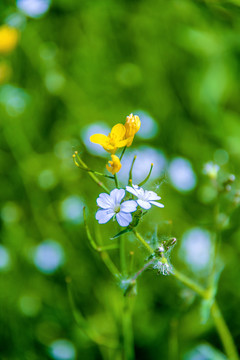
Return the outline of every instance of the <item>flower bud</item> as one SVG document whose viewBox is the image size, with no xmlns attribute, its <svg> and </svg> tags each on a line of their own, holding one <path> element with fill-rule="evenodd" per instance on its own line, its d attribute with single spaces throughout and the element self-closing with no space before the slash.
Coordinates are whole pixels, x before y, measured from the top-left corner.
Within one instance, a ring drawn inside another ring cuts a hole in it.
<svg viewBox="0 0 240 360">
<path fill-rule="evenodd" d="M 108 164 L 106 166 L 107 170 L 113 174 L 111 175 L 113 175 L 118 172 L 119 172 L 122 166 L 119 158 L 115 155 L 111 155 L 112 161 L 108 161 Z"/>
<path fill-rule="evenodd" d="M 137 115 L 129 114 L 131 115 L 127 116 L 125 125 L 126 131 L 125 137 L 127 138 L 134 137 L 134 135 L 138 132 L 139 128 L 140 130 L 141 122 L 138 116 Z"/>
</svg>

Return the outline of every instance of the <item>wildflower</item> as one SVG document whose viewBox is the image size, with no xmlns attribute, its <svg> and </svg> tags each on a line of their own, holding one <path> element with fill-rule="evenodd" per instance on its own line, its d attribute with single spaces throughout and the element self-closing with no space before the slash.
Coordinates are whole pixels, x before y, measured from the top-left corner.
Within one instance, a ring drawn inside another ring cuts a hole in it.
<svg viewBox="0 0 240 360">
<path fill-rule="evenodd" d="M 90 141 L 97 144 L 101 145 L 105 150 L 113 154 L 117 151 L 117 149 L 128 145 L 129 140 L 125 138 L 126 133 L 126 129 L 123 124 L 116 124 L 112 129 L 109 135 L 108 136 L 101 134 L 95 134 L 90 137 Z"/>
<path fill-rule="evenodd" d="M 162 198 L 159 196 L 154 192 L 145 190 L 137 185 L 132 185 L 132 187 L 128 186 L 126 186 L 126 190 L 138 198 L 137 202 L 140 207 L 147 210 L 151 208 L 151 205 L 153 205 L 163 208 L 164 206 L 163 204 L 156 202 L 156 200 L 160 200 Z"/>
<path fill-rule="evenodd" d="M 107 163 L 106 167 L 108 171 L 112 173 L 112 175 L 113 175 L 118 172 L 119 172 L 122 166 L 119 158 L 115 155 L 111 155 L 112 161 L 108 161 L 109 165 Z"/>
<path fill-rule="evenodd" d="M 108 222 L 112 218 L 115 216 L 119 225 L 124 227 L 129 225 L 132 220 L 132 212 L 136 211 L 137 207 L 136 201 L 132 200 L 125 201 L 121 203 L 125 195 L 125 189 L 113 189 L 110 194 L 105 193 L 101 193 L 97 199 L 97 205 L 103 209 L 98 210 L 96 214 L 96 220 L 98 220 L 99 224 L 103 224 Z"/>
<path fill-rule="evenodd" d="M 129 139 L 127 146 L 130 146 L 132 143 L 133 139 L 135 135 L 138 131 L 140 129 L 141 123 L 141 122 L 138 116 L 137 115 L 129 114 L 131 115 L 127 116 L 125 125 L 126 131 L 125 137 Z"/>
<path fill-rule="evenodd" d="M 209 176 L 209 178 L 213 180 L 217 178 L 218 173 L 220 169 L 220 167 L 216 164 L 213 163 L 213 162 L 209 162 L 205 164 L 204 167 L 203 171 L 204 173 L 205 174 Z"/>
<path fill-rule="evenodd" d="M 4 25 L 0 27 L 0 54 L 4 54 L 13 51 L 16 46 L 18 41 L 19 35 L 18 31 L 15 28 L 7 26 L 8 25 Z"/>
</svg>

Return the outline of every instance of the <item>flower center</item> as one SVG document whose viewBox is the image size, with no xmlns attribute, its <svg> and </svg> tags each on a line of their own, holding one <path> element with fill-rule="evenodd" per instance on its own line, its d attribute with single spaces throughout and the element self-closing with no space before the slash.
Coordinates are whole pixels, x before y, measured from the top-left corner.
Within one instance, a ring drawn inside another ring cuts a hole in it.
<svg viewBox="0 0 240 360">
<path fill-rule="evenodd" d="M 115 205 L 114 210 L 115 213 L 119 213 L 120 211 L 120 204 L 116 204 L 118 205 Z"/>
</svg>

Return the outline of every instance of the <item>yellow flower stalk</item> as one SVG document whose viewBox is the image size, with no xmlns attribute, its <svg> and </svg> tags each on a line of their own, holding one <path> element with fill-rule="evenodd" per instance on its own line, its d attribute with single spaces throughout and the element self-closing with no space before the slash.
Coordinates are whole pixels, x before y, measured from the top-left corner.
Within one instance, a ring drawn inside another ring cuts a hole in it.
<svg viewBox="0 0 240 360">
<path fill-rule="evenodd" d="M 117 150 L 117 149 L 128 145 L 128 139 L 126 139 L 126 129 L 124 125 L 122 124 L 116 124 L 112 129 L 109 135 L 108 136 L 101 134 L 95 134 L 90 137 L 90 141 L 97 144 L 101 145 L 104 149 L 112 154 L 114 154 Z"/>
<path fill-rule="evenodd" d="M 0 54 L 3 54 L 8 53 L 15 49 L 16 46 L 19 38 L 19 32 L 15 28 L 7 26 L 8 25 L 4 25 L 0 27 Z"/>
<path fill-rule="evenodd" d="M 141 125 L 141 122 L 138 116 L 137 115 L 129 114 L 131 115 L 127 116 L 125 125 L 126 131 L 125 137 L 128 138 L 128 142 L 127 146 L 130 146 L 132 143 L 133 139 L 135 135 L 139 130 Z"/>
<path fill-rule="evenodd" d="M 108 164 L 106 166 L 107 170 L 113 174 L 111 175 L 115 175 L 118 171 L 119 172 L 122 166 L 119 158 L 115 155 L 111 155 L 112 161 L 108 161 Z"/>
</svg>

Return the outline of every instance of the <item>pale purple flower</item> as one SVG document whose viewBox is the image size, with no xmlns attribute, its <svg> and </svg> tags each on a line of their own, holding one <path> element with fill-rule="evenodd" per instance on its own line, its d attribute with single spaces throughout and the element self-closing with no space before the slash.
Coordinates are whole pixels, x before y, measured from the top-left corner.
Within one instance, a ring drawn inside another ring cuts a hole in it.
<svg viewBox="0 0 240 360">
<path fill-rule="evenodd" d="M 96 219 L 98 220 L 99 224 L 103 224 L 108 222 L 112 217 L 116 216 L 117 221 L 119 225 L 124 227 L 129 225 L 132 220 L 132 212 L 136 211 L 137 207 L 136 201 L 132 200 L 125 201 L 121 203 L 121 202 L 125 196 L 125 189 L 114 189 L 109 194 L 105 193 L 101 193 L 97 199 L 97 205 L 103 209 L 98 210 L 96 214 Z"/>
<path fill-rule="evenodd" d="M 151 208 L 151 205 L 154 205 L 162 208 L 165 206 L 162 204 L 157 202 L 156 200 L 160 200 L 162 198 L 155 193 L 156 192 L 144 190 L 145 189 L 141 188 L 137 185 L 132 185 L 132 187 L 128 186 L 126 186 L 126 190 L 135 196 L 138 197 L 138 200 L 136 200 L 137 204 L 144 209 L 148 210 L 149 209 Z"/>
</svg>

